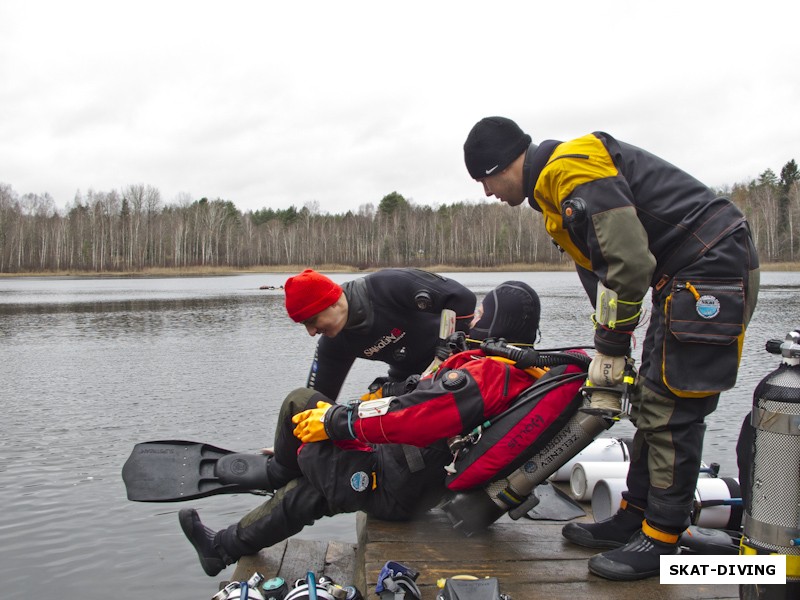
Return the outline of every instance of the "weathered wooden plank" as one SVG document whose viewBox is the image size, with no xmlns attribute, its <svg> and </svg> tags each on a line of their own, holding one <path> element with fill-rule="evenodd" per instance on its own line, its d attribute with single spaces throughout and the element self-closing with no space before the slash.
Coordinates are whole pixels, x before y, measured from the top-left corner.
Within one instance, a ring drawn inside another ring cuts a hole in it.
<svg viewBox="0 0 800 600">
<path fill-rule="evenodd" d="M 323 574 L 327 576 L 340 585 L 354 585 L 354 575 L 357 545 L 336 541 L 331 541 L 328 545 L 324 561 L 324 565 Z"/>
<path fill-rule="evenodd" d="M 324 572 L 327 542 L 314 540 L 305 540 L 290 538 L 280 569 L 280 576 L 288 582 L 290 586 L 296 579 L 305 578 L 309 571 L 319 574 Z"/>
<path fill-rule="evenodd" d="M 291 539 L 262 550 L 258 554 L 242 557 L 238 562 L 232 577 L 233 581 L 243 581 L 249 579 L 255 572 L 259 572 L 268 579 L 279 576 L 285 579 L 290 586 L 297 579 L 305 577 L 308 571 L 313 570 L 317 576 L 326 575 L 341 585 L 353 585 L 358 545 L 336 541 L 327 542 L 319 541 L 295 540 Z"/>
<path fill-rule="evenodd" d="M 400 562 L 407 560 L 422 560 L 431 561 L 444 560 L 454 562 L 474 561 L 476 558 L 485 559 L 490 556 L 493 561 L 570 559 L 585 560 L 599 551 L 581 547 L 559 540 L 536 541 L 532 539 L 524 542 L 488 541 L 477 541 L 469 540 L 456 544 L 436 541 L 420 542 L 377 541 L 370 544 L 364 558 L 368 561 L 379 561 L 381 557 L 389 557 Z"/>
<path fill-rule="evenodd" d="M 263 549 L 258 553 L 253 555 L 243 557 L 239 559 L 232 577 L 232 581 L 246 581 L 256 572 L 260 573 L 268 579 L 275 577 L 279 574 L 284 555 L 287 545 L 287 541 L 283 541 L 271 547 Z"/>
</svg>

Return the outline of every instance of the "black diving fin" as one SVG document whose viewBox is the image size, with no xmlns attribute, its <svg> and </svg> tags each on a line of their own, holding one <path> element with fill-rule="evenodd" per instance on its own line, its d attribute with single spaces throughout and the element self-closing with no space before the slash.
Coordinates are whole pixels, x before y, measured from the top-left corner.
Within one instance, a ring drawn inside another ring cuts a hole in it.
<svg viewBox="0 0 800 600">
<path fill-rule="evenodd" d="M 271 491 L 267 474 L 267 464 L 272 457 L 266 454 L 238 453 L 199 442 L 175 440 L 165 440 L 137 443 L 121 470 L 129 500 L 141 502 L 172 502 L 189 500 L 219 494 L 244 493 L 265 494 Z"/>
</svg>

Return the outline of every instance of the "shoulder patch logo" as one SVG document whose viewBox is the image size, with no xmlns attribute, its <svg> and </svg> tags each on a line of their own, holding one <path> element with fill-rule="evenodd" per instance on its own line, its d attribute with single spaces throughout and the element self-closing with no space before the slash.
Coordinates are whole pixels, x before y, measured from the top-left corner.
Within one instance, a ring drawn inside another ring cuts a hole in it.
<svg viewBox="0 0 800 600">
<path fill-rule="evenodd" d="M 362 471 L 360 471 L 351 475 L 350 482 L 351 487 L 354 491 L 359 492 L 363 492 L 367 490 L 369 486 L 369 478 L 368 474 Z"/>
</svg>

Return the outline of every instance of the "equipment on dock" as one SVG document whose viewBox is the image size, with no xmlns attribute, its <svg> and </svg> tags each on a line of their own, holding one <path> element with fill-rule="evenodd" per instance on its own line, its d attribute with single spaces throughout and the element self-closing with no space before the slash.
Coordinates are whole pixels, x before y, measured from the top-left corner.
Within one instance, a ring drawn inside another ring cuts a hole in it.
<svg viewBox="0 0 800 600">
<path fill-rule="evenodd" d="M 394 561 L 387 561 L 381 570 L 379 574 L 375 591 L 378 596 L 383 600 L 422 600 L 422 596 L 416 581 L 419 575 L 418 571 L 402 563 Z"/>
<path fill-rule="evenodd" d="M 237 581 L 229 582 L 212 597 L 211 600 L 268 600 L 263 594 L 261 590 L 261 586 L 265 579 L 262 574 L 256 572 L 246 581 Z"/>
<path fill-rule="evenodd" d="M 363 600 L 363 597 L 357 588 L 353 586 L 342 586 L 334 582 L 331 578 L 324 576 L 317 578 L 313 572 L 309 571 L 306 577 L 295 581 L 294 586 L 282 600 Z"/>
<path fill-rule="evenodd" d="M 748 598 L 797 598 L 800 591 L 800 485 L 800 328 L 788 333 L 783 341 L 769 340 L 765 349 L 772 354 L 781 354 L 781 364 L 758 384 L 754 392 L 750 420 L 744 424 L 738 445 L 741 485 L 750 493 L 745 495 L 744 533 L 741 544 L 741 555 L 776 554 L 786 556 L 787 584 L 778 586 L 740 586 L 740 596 Z"/>
<path fill-rule="evenodd" d="M 182 501 L 228 493 L 251 493 L 263 495 L 272 490 L 267 479 L 267 464 L 271 458 L 270 454 L 238 453 L 200 442 L 172 440 L 137 443 L 121 470 L 129 500 L 143 502 L 167 502 Z"/>
<path fill-rule="evenodd" d="M 488 577 L 482 578 L 460 575 L 437 581 L 437 585 L 442 589 L 436 596 L 436 600 L 512 600 L 508 595 L 500 593 L 499 580 L 495 577 Z"/>
</svg>

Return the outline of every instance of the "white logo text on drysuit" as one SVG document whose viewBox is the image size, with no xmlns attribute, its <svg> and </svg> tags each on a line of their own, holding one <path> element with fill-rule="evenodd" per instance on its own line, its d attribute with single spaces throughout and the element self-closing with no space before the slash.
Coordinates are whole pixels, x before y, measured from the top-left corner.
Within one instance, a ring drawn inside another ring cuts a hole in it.
<svg viewBox="0 0 800 600">
<path fill-rule="evenodd" d="M 398 328 L 394 328 L 389 334 L 382 337 L 373 345 L 367 348 L 363 352 L 364 356 L 369 357 L 379 352 L 388 346 L 397 342 L 405 337 L 406 333 Z"/>
</svg>

